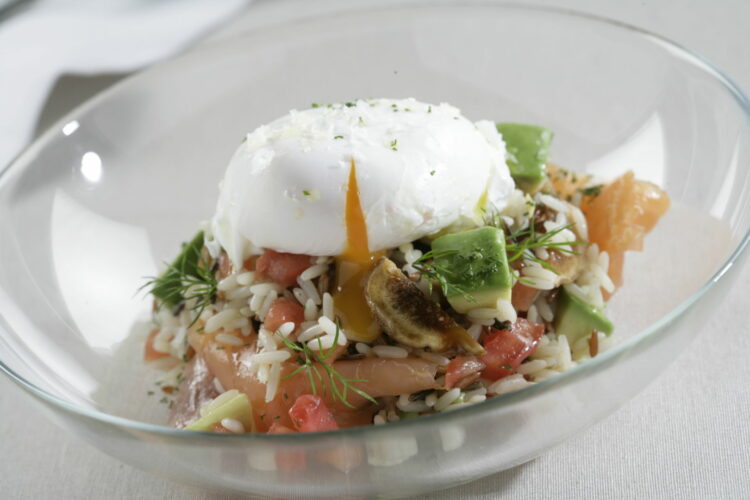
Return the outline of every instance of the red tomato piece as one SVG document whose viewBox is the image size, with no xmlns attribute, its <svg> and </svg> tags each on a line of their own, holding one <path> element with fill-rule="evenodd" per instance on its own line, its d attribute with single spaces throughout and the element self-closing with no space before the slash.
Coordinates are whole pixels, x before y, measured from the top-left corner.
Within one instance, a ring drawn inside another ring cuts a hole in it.
<svg viewBox="0 0 750 500">
<path fill-rule="evenodd" d="M 307 255 L 277 252 L 272 250 L 266 250 L 258 259 L 255 264 L 256 270 L 256 277 L 261 280 L 265 280 L 274 282 L 286 287 L 294 285 L 299 275 L 311 265 L 311 257 Z"/>
<path fill-rule="evenodd" d="M 302 306 L 295 302 L 284 298 L 278 298 L 272 302 L 265 319 L 264 325 L 267 330 L 274 332 L 283 324 L 287 322 L 295 322 L 295 331 L 304 320 L 304 310 Z"/>
<path fill-rule="evenodd" d="M 544 325 L 530 322 L 524 318 L 518 318 L 509 331 L 490 328 L 484 337 L 483 343 L 486 353 L 479 358 L 486 366 L 482 372 L 482 376 L 493 381 L 513 374 L 524 360 L 535 351 L 545 329 Z"/>
<path fill-rule="evenodd" d="M 445 385 L 448 390 L 454 387 L 464 387 L 471 383 L 478 378 L 481 371 L 485 368 L 485 364 L 477 358 L 472 356 L 468 357 L 458 356 L 452 360 L 448 365 L 445 377 Z"/>
<path fill-rule="evenodd" d="M 153 329 L 150 333 L 146 341 L 144 348 L 144 360 L 147 362 L 154 361 L 169 356 L 169 354 L 158 351 L 154 349 L 153 344 L 155 336 L 159 333 L 160 329 Z"/>
<path fill-rule="evenodd" d="M 294 405 L 289 409 L 289 414 L 293 424 L 296 429 L 301 432 L 314 432 L 334 430 L 339 429 L 338 424 L 320 396 L 308 394 L 297 397 Z"/>
</svg>

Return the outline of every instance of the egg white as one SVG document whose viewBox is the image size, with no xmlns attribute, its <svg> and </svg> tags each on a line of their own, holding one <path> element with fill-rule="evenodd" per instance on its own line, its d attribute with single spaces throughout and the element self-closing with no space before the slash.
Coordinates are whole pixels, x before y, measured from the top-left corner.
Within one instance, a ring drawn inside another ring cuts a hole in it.
<svg viewBox="0 0 750 500">
<path fill-rule="evenodd" d="M 447 104 L 433 105 L 410 99 L 372 99 L 294 111 L 250 133 L 231 159 L 221 186 L 217 209 L 211 223 L 212 235 L 238 266 L 251 248 L 269 248 L 279 251 L 313 255 L 339 255 L 346 247 L 345 204 L 348 177 L 352 162 L 356 165 L 357 182 L 371 251 L 395 247 L 439 231 L 448 226 L 475 218 L 483 200 L 501 210 L 515 187 L 505 162 L 505 146 L 491 121 L 473 123 L 461 115 L 458 109 Z"/>
</svg>

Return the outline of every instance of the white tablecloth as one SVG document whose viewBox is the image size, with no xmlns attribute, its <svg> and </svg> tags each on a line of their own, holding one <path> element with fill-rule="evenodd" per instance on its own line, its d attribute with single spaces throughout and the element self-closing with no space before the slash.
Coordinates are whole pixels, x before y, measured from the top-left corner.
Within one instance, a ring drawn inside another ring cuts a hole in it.
<svg viewBox="0 0 750 500">
<path fill-rule="evenodd" d="M 531 462 L 463 486 L 433 494 L 428 498 L 510 498 L 517 500 L 532 498 L 750 498 L 750 325 L 747 312 L 750 307 L 750 265 L 742 272 L 734 291 L 717 311 L 712 322 L 651 386 L 610 417 Z M 198 490 L 147 474 L 114 460 L 46 421 L 29 398 L 4 378 L 0 378 L 0 498 L 193 499 L 232 497 Z M 653 30 L 697 51 L 726 71 L 746 91 L 750 91 L 750 3 L 741 0 L 712 3 L 696 1 L 652 1 L 540 0 L 536 3 L 560 5 L 612 17 Z M 214 37 L 230 36 L 259 25 L 320 8 L 308 1 L 289 5 L 261 1 Z M 381 5 L 388 0 L 366 1 Z"/>
</svg>

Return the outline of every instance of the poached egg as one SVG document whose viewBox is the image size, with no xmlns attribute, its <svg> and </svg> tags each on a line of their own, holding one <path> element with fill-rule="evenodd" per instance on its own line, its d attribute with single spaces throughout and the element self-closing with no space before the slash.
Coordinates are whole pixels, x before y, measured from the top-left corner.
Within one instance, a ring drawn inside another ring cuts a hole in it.
<svg viewBox="0 0 750 500">
<path fill-rule="evenodd" d="M 224 248 L 234 265 L 240 267 L 253 248 L 269 248 L 277 251 L 320 256 L 341 255 L 351 250 L 352 218 L 346 213 L 353 185 L 359 206 L 360 230 L 364 244 L 362 250 L 371 252 L 399 246 L 463 222 L 475 221 L 489 204 L 501 211 L 515 187 L 505 161 L 505 146 L 493 123 L 488 121 L 470 122 L 452 105 L 424 103 L 411 99 L 370 99 L 294 111 L 249 133 L 230 161 L 222 184 L 216 212 L 211 222 L 211 231 L 216 242 Z"/>
</svg>

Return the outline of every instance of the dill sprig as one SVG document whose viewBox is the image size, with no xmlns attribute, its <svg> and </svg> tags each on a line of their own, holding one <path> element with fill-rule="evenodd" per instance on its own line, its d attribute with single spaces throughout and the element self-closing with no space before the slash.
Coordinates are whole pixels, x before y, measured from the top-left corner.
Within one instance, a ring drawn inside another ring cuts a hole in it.
<svg viewBox="0 0 750 500">
<path fill-rule="evenodd" d="M 328 350 L 324 350 L 319 336 L 317 339 L 319 350 L 314 351 L 308 347 L 306 343 L 295 342 L 277 332 L 285 347 L 298 353 L 297 361 L 301 365 L 292 372 L 282 378 L 282 380 L 287 380 L 305 371 L 310 383 L 313 395 L 317 395 L 317 380 L 321 383 L 323 392 L 325 395 L 327 385 L 330 386 L 333 401 L 340 401 L 346 406 L 352 409 L 356 408 L 348 400 L 348 392 L 352 391 L 370 402 L 377 404 L 374 398 L 365 392 L 353 386 L 353 382 L 366 382 L 366 379 L 350 379 L 343 375 L 326 362 L 335 351 L 340 334 L 340 327 L 337 321 L 333 344 Z M 329 380 L 328 384 L 324 383 L 325 379 Z M 342 385 L 340 389 L 338 384 Z"/>
<path fill-rule="evenodd" d="M 170 264 L 160 276 L 147 278 L 147 282 L 139 290 L 145 289 L 160 301 L 159 306 L 166 306 L 179 309 L 187 304 L 193 313 L 193 319 L 188 327 L 192 327 L 205 309 L 213 303 L 216 298 L 218 282 L 216 276 L 215 267 L 203 254 L 203 234 L 201 231 L 192 241 L 186 244 L 179 256 Z"/>
<path fill-rule="evenodd" d="M 432 293 L 433 282 L 438 282 L 445 296 L 459 294 L 472 303 L 477 300 L 464 288 L 451 282 L 451 278 L 454 273 L 451 269 L 436 263 L 436 259 L 457 254 L 459 250 L 448 250 L 438 251 L 430 250 L 422 255 L 422 256 L 411 264 L 420 274 L 428 279 L 428 285 L 430 293 Z"/>
<path fill-rule="evenodd" d="M 555 236 L 565 230 L 574 227 L 573 223 L 568 224 L 543 233 L 536 231 L 532 222 L 529 228 L 513 232 L 506 239 L 506 250 L 508 254 L 508 264 L 512 263 L 525 255 L 530 260 L 534 260 L 549 269 L 554 271 L 554 269 L 548 262 L 527 254 L 526 251 L 538 248 L 547 248 L 571 255 L 578 255 L 571 247 L 586 244 L 582 241 L 561 242 L 551 241 Z"/>
</svg>

